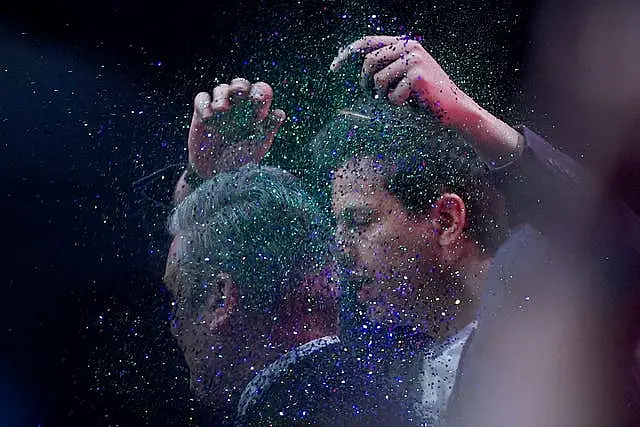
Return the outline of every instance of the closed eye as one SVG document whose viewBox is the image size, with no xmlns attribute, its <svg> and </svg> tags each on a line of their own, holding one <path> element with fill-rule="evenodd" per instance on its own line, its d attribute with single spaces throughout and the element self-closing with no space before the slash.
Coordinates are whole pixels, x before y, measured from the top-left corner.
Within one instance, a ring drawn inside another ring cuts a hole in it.
<svg viewBox="0 0 640 427">
<path fill-rule="evenodd" d="M 341 222 L 348 227 L 353 228 L 361 228 L 366 226 L 372 223 L 374 215 L 373 209 L 367 208 L 346 208 L 343 212 L 340 219 Z"/>
</svg>

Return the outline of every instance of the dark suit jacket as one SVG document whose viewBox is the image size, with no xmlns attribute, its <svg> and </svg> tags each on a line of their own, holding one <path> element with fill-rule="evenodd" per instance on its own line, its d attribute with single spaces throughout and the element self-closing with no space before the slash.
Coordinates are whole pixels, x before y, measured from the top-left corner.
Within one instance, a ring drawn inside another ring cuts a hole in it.
<svg viewBox="0 0 640 427">
<path fill-rule="evenodd" d="M 483 296 L 483 306 L 477 330 L 467 344 L 462 358 L 455 390 L 449 404 L 447 421 L 450 426 L 567 425 L 637 425 L 639 414 L 637 363 L 633 358 L 633 350 L 638 341 L 639 305 L 637 301 L 640 282 L 640 223 L 637 216 L 624 205 L 607 197 L 584 168 L 572 159 L 551 147 L 545 140 L 524 127 L 527 146 L 522 157 L 510 165 L 492 171 L 494 183 L 504 194 L 513 222 L 522 225 L 499 250 Z"/>
<path fill-rule="evenodd" d="M 598 181 L 578 162 L 556 149 L 541 137 L 523 126 L 521 131 L 525 138 L 525 150 L 520 158 L 505 166 L 492 170 L 490 174 L 492 182 L 505 197 L 507 208 L 514 224 L 528 223 L 541 232 L 555 245 L 559 245 L 590 262 L 589 268 L 608 282 L 607 295 L 612 298 L 624 298 L 640 284 L 640 218 L 624 204 L 608 196 Z"/>
<path fill-rule="evenodd" d="M 360 351 L 354 351 L 338 340 L 327 340 L 321 345 L 314 345 L 311 351 L 303 346 L 288 353 L 258 374 L 244 392 L 240 402 L 237 421 L 237 426 L 299 426 L 308 425 L 331 426 L 394 426 L 411 425 L 406 413 L 401 390 L 405 390 L 406 384 L 386 375 L 386 365 L 375 360 L 359 357 Z"/>
</svg>

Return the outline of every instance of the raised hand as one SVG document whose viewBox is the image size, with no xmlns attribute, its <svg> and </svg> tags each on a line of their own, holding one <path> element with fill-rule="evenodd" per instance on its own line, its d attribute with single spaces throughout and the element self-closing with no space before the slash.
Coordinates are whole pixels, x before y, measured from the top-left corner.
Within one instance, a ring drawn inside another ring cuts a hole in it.
<svg viewBox="0 0 640 427">
<path fill-rule="evenodd" d="M 286 114 L 280 109 L 270 110 L 273 97 L 273 90 L 267 83 L 259 82 L 252 84 L 244 78 L 235 78 L 228 84 L 222 84 L 215 87 L 211 94 L 202 91 L 195 97 L 193 114 L 188 137 L 188 149 L 189 167 L 178 180 L 174 193 L 174 203 L 179 203 L 193 190 L 198 180 L 211 178 L 214 174 L 227 171 L 251 163 L 258 163 L 266 154 L 270 148 L 279 128 L 286 118 Z"/>
<path fill-rule="evenodd" d="M 415 99 L 422 107 L 428 109 L 445 125 L 462 132 L 489 166 L 499 166 L 514 159 L 522 152 L 523 140 L 521 135 L 508 125 L 485 110 L 463 91 L 459 89 L 430 54 L 416 41 L 403 36 L 369 36 L 358 40 L 341 49 L 330 65 L 331 70 L 337 70 L 343 62 L 359 54 L 364 56 L 361 74 L 361 84 L 365 89 L 373 88 L 380 97 L 388 99 L 390 103 L 401 106 L 411 99 Z"/>
<path fill-rule="evenodd" d="M 189 162 L 196 174 L 202 178 L 209 178 L 216 173 L 227 171 L 249 163 L 258 163 L 267 153 L 280 126 L 287 117 L 282 110 L 270 110 L 274 92 L 269 85 L 263 82 L 251 83 L 243 78 L 235 78 L 228 84 L 222 84 L 215 87 L 211 94 L 204 92 L 199 93 L 194 99 L 194 111 L 189 133 L 188 144 Z"/>
<path fill-rule="evenodd" d="M 451 113 L 457 104 L 465 103 L 470 105 L 474 102 L 453 83 L 441 67 L 417 41 L 401 36 L 370 36 L 355 41 L 339 51 L 329 67 L 333 70 L 337 70 L 343 62 L 358 53 L 364 55 L 364 59 L 361 74 L 361 85 L 366 88 L 373 88 L 379 96 L 388 98 L 389 102 L 396 105 L 404 105 L 410 98 L 414 98 L 423 106 L 431 110 L 445 124 L 451 124 Z"/>
</svg>

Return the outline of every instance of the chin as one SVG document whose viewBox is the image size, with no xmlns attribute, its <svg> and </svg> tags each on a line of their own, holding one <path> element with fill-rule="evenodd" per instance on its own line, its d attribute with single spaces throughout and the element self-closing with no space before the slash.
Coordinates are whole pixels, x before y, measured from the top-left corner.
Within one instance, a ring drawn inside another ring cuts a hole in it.
<svg viewBox="0 0 640 427">
<path fill-rule="evenodd" d="M 411 323 L 405 315 L 397 312 L 395 308 L 387 304 L 376 301 L 367 302 L 366 310 L 367 316 L 371 321 L 391 327 L 409 326 Z"/>
<path fill-rule="evenodd" d="M 221 411 L 230 411 L 235 412 L 239 398 L 249 380 L 241 380 L 227 369 L 216 370 L 211 368 L 202 367 L 199 369 L 190 369 L 190 382 L 191 390 L 197 399 L 205 405 Z"/>
</svg>

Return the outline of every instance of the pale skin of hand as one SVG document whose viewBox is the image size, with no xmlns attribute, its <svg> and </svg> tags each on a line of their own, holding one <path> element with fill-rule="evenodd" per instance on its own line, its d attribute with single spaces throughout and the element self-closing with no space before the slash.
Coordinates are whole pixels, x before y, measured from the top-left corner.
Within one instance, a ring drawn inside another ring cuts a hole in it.
<svg viewBox="0 0 640 427">
<path fill-rule="evenodd" d="M 210 94 L 202 91 L 194 98 L 194 110 L 188 136 L 188 154 L 190 169 L 184 172 L 177 182 L 174 193 L 174 203 L 180 203 L 192 190 L 185 178 L 187 173 L 196 173 L 200 178 L 208 179 L 217 173 L 228 171 L 246 164 L 258 164 L 267 153 L 271 146 L 279 128 L 286 119 L 286 114 L 280 109 L 271 109 L 273 90 L 267 83 L 259 82 L 252 84 L 244 78 L 235 78 L 228 84 L 221 84 L 215 87 Z"/>
<path fill-rule="evenodd" d="M 403 106 L 413 97 L 421 107 L 430 111 L 446 126 L 461 132 L 474 147 L 480 157 L 491 166 L 500 166 L 518 157 L 522 152 L 524 145 L 524 138 L 520 133 L 484 109 L 465 93 L 459 89 L 435 60 L 417 41 L 401 36 L 368 36 L 355 41 L 341 50 L 331 63 L 330 69 L 335 71 L 345 62 L 357 54 L 365 55 L 361 75 L 361 83 L 365 88 L 372 85 L 375 91 L 382 97 L 386 97 L 391 104 Z"/>
</svg>

